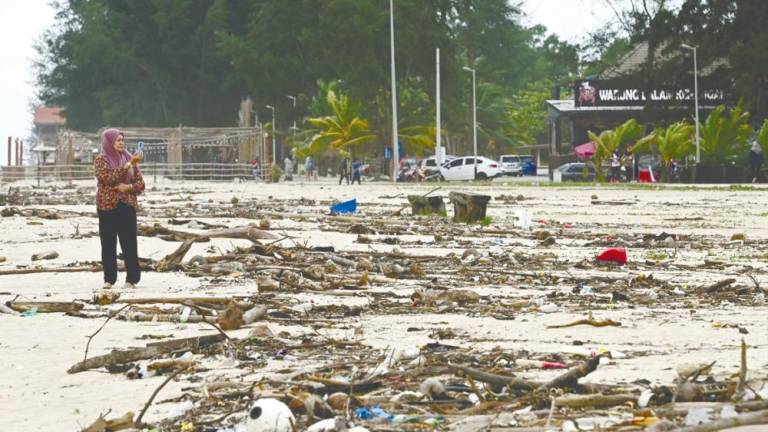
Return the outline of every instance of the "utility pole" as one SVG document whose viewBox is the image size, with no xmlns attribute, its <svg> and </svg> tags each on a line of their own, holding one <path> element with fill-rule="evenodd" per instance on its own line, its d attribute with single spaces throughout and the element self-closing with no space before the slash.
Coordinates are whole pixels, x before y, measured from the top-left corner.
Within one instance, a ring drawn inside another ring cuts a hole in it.
<svg viewBox="0 0 768 432">
<path fill-rule="evenodd" d="M 439 170 L 443 162 L 441 147 L 441 131 L 440 88 L 440 49 L 436 47 L 436 142 L 435 159 L 438 170 Z"/>
<path fill-rule="evenodd" d="M 697 46 L 691 46 L 686 44 L 682 44 L 681 47 L 692 51 L 693 53 L 694 88 L 695 110 L 695 133 L 696 155 L 696 164 L 698 165 L 700 162 L 700 148 L 699 115 L 698 92 L 698 82 L 697 59 Z"/>
<path fill-rule="evenodd" d="M 270 105 L 266 105 L 266 109 L 267 108 L 272 110 L 272 165 L 276 165 L 276 147 L 275 124 L 275 109 L 274 107 Z"/>
<path fill-rule="evenodd" d="M 391 58 L 391 83 L 392 105 L 392 146 L 393 164 L 392 181 L 397 182 L 397 172 L 399 164 L 398 133 L 397 127 L 398 123 L 397 114 L 396 78 L 395 61 L 394 32 L 394 17 L 393 0 L 390 0 L 390 36 Z"/>
<path fill-rule="evenodd" d="M 476 106 L 476 71 L 474 68 L 464 67 L 463 69 L 466 71 L 471 72 L 472 76 L 472 106 L 473 128 L 473 145 L 474 167 L 474 178 L 477 179 L 477 129 Z"/>
</svg>

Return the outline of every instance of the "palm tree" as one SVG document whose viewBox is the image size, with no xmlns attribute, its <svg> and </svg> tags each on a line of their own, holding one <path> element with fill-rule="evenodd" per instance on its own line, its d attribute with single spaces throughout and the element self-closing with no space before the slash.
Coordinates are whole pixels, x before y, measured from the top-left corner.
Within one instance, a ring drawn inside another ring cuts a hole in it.
<svg viewBox="0 0 768 432">
<path fill-rule="evenodd" d="M 758 133 L 757 138 L 758 142 L 760 145 L 763 155 L 768 154 L 768 119 L 766 119 Z"/>
<path fill-rule="evenodd" d="M 702 158 L 712 163 L 721 164 L 727 161 L 743 160 L 747 153 L 749 139 L 754 131 L 749 125 L 749 114 L 739 105 L 727 112 L 724 105 L 720 105 L 711 112 L 701 128 L 700 146 Z"/>
<path fill-rule="evenodd" d="M 683 159 L 692 154 L 695 149 L 692 138 L 694 133 L 694 127 L 684 122 L 677 122 L 666 128 L 658 128 L 651 134 L 639 140 L 631 149 L 634 154 L 650 152 L 655 148 L 661 158 L 661 163 L 663 167 L 662 177 L 662 181 L 668 181 L 673 161 Z"/>
<path fill-rule="evenodd" d="M 604 174 L 602 170 L 602 162 L 610 158 L 613 153 L 629 143 L 638 139 L 643 134 L 643 127 L 639 125 L 635 119 L 631 119 L 611 130 L 607 130 L 602 132 L 598 135 L 590 131 L 588 133 L 590 140 L 595 143 L 595 152 L 593 158 L 598 181 L 604 181 Z"/>
<path fill-rule="evenodd" d="M 399 140 L 403 141 L 406 153 L 420 156 L 429 150 L 434 150 L 436 138 L 436 130 L 434 126 L 415 125 L 415 126 L 398 127 L 398 136 Z"/>
<path fill-rule="evenodd" d="M 308 155 L 320 156 L 326 154 L 338 153 L 345 157 L 350 157 L 353 148 L 362 144 L 375 140 L 376 136 L 370 131 L 368 121 L 359 117 L 359 108 L 351 102 L 348 96 L 341 92 L 337 95 L 334 90 L 329 89 L 326 96 L 327 103 L 331 110 L 332 114 L 327 116 L 311 118 L 307 120 L 314 128 L 314 134 L 301 146 L 297 150 L 297 154 L 301 157 Z"/>
</svg>

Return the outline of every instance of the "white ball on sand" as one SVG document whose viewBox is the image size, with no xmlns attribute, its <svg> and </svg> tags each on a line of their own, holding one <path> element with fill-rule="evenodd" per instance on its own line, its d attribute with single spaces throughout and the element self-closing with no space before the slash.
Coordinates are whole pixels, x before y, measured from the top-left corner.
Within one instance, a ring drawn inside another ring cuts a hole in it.
<svg viewBox="0 0 768 432">
<path fill-rule="evenodd" d="M 268 398 L 257 400 L 250 409 L 246 421 L 246 432 L 292 432 L 295 419 L 290 409 L 282 402 L 276 399 Z"/>
</svg>

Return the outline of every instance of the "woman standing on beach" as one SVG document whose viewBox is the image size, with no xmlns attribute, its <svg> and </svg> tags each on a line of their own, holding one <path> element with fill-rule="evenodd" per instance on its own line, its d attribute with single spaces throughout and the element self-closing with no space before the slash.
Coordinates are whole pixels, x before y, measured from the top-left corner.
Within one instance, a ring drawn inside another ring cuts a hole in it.
<svg viewBox="0 0 768 432">
<path fill-rule="evenodd" d="M 104 277 L 104 289 L 112 288 L 117 279 L 117 263 L 116 252 L 118 238 L 122 249 L 127 275 L 123 288 L 134 288 L 140 279 L 137 245 L 137 225 L 136 212 L 138 205 L 137 196 L 144 191 L 145 185 L 137 164 L 143 157 L 142 153 L 130 154 L 125 150 L 124 136 L 120 130 L 112 128 L 104 131 L 101 138 L 102 148 L 101 153 L 93 160 L 98 187 L 96 197 L 99 221 L 99 233 L 101 244 L 101 254 Z"/>
</svg>

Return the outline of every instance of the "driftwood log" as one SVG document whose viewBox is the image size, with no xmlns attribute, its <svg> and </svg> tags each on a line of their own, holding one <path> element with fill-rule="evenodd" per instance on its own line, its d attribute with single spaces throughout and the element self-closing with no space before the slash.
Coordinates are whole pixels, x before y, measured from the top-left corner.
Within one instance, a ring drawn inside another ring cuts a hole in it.
<svg viewBox="0 0 768 432">
<path fill-rule="evenodd" d="M 622 405 L 628 402 L 635 402 L 639 396 L 629 393 L 623 394 L 607 395 L 599 394 L 577 395 L 569 395 L 556 398 L 555 402 L 555 406 L 560 407 L 566 407 L 574 409 L 594 408 L 599 409 Z"/>
<path fill-rule="evenodd" d="M 183 235 L 188 235 L 178 249 L 165 257 L 157 263 L 155 270 L 159 272 L 171 271 L 179 268 L 184 257 L 191 247 L 194 242 L 198 242 L 202 238 L 206 239 L 215 238 L 233 238 L 246 239 L 258 245 L 260 239 L 275 239 L 278 237 L 273 234 L 250 226 L 215 230 L 211 230 L 201 235 L 186 233 Z M 174 232 L 178 235 L 182 232 Z"/>
<path fill-rule="evenodd" d="M 18 269 L 0 270 L 0 276 L 5 275 L 33 274 L 36 273 L 65 273 L 88 272 L 98 272 L 102 270 L 101 265 L 93 265 L 95 266 L 83 267 L 75 267 L 53 268 L 32 268 Z"/>
<path fill-rule="evenodd" d="M 162 260 L 158 262 L 155 268 L 158 272 L 174 271 L 181 266 L 181 262 L 195 241 L 195 238 L 185 239 L 177 250 L 166 256 Z"/>
<path fill-rule="evenodd" d="M 450 192 L 449 197 L 454 207 L 454 222 L 460 222 L 469 223 L 479 221 L 486 217 L 487 205 L 491 198 L 491 196 L 471 193 L 455 192 Z"/>
<path fill-rule="evenodd" d="M 252 226 L 245 226 L 232 228 L 216 229 L 208 230 L 203 233 L 194 233 L 169 229 L 157 224 L 153 225 L 141 225 L 138 229 L 138 234 L 144 236 L 160 236 L 165 239 L 179 241 L 193 240 L 195 242 L 205 242 L 212 238 L 228 238 L 245 239 L 250 240 L 256 244 L 258 240 L 265 239 L 277 239 L 276 235 Z"/>
<path fill-rule="evenodd" d="M 225 340 L 225 336 L 221 334 L 212 335 L 172 340 L 148 344 L 142 348 L 134 348 L 123 350 L 114 350 L 108 354 L 89 358 L 74 365 L 67 370 L 69 374 L 77 373 L 111 365 L 129 363 L 152 358 L 164 354 L 176 351 L 186 351 L 200 349 L 221 342 Z"/>
<path fill-rule="evenodd" d="M 694 426 L 690 426 L 676 429 L 673 429 L 677 432 L 715 432 L 734 427 L 752 425 L 768 425 L 768 410 L 762 410 L 738 415 L 738 416 L 722 419 Z"/>
<path fill-rule="evenodd" d="M 532 390 L 536 388 L 537 384 L 520 378 L 495 374 L 469 367 L 460 365 L 450 365 L 450 368 L 455 372 L 453 373 L 459 372 L 463 375 L 485 383 L 504 387 L 509 386 L 513 389 L 518 390 Z"/>
<path fill-rule="evenodd" d="M 602 356 L 598 355 L 570 369 L 549 382 L 540 386 L 537 390 L 548 390 L 558 388 L 575 388 L 578 384 L 579 379 L 586 376 L 597 369 Z"/>
<path fill-rule="evenodd" d="M 7 306 L 18 312 L 24 312 L 31 309 L 36 308 L 38 313 L 57 313 L 61 312 L 66 313 L 71 313 L 78 312 L 83 309 L 84 305 L 80 303 L 70 302 L 8 302 Z"/>
<path fill-rule="evenodd" d="M 407 199 L 411 203 L 412 215 L 429 215 L 433 214 L 442 215 L 446 215 L 445 203 L 442 196 L 432 196 L 408 195 Z"/>
</svg>

